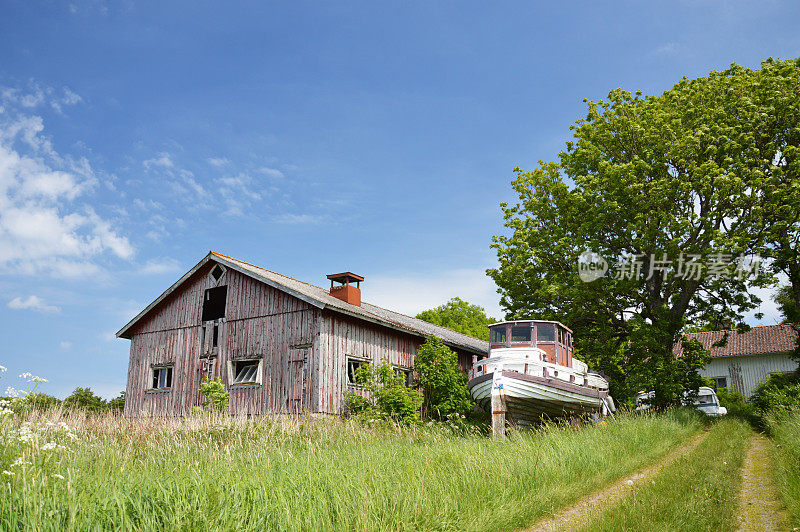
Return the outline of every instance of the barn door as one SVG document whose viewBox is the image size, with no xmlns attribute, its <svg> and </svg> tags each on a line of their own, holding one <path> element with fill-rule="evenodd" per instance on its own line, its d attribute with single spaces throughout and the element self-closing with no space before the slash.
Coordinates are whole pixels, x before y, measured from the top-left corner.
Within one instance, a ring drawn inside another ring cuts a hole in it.
<svg viewBox="0 0 800 532">
<path fill-rule="evenodd" d="M 310 347 L 292 347 L 289 351 L 288 386 L 287 395 L 287 409 L 289 413 L 300 413 L 307 407 L 307 379 L 306 375 L 307 366 L 311 349 Z"/>
<path fill-rule="evenodd" d="M 213 381 L 214 377 L 215 361 L 209 358 L 203 358 L 199 360 L 198 371 L 198 378 L 196 386 L 195 402 L 190 406 L 202 406 L 205 399 L 200 392 L 200 385 L 208 379 Z"/>
</svg>

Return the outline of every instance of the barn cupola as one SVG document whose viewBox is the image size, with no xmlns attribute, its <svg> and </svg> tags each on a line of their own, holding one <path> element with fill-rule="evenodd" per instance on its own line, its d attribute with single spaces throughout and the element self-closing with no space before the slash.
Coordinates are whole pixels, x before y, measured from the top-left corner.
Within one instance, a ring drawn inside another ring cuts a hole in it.
<svg viewBox="0 0 800 532">
<path fill-rule="evenodd" d="M 363 277 L 354 274 L 350 272 L 343 272 L 345 273 L 331 274 L 326 276 L 331 282 L 330 294 L 335 297 L 346 302 L 357 306 L 361 306 L 361 299 L 360 282 L 364 281 Z"/>
</svg>

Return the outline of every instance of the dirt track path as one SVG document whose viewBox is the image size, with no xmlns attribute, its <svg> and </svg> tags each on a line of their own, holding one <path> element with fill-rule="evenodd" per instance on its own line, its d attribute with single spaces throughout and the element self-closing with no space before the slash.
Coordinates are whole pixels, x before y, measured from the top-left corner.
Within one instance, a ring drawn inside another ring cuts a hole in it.
<svg viewBox="0 0 800 532">
<path fill-rule="evenodd" d="M 692 450 L 704 440 L 708 433 L 704 431 L 694 437 L 686 444 L 670 453 L 658 463 L 632 476 L 622 480 L 611 486 L 593 494 L 574 505 L 560 512 L 553 517 L 539 522 L 529 530 L 535 532 L 572 530 L 587 525 L 593 516 L 597 515 L 608 507 L 617 503 L 630 492 L 633 486 L 651 478 L 676 459 Z"/>
<path fill-rule="evenodd" d="M 761 435 L 754 435 L 751 439 L 751 444 L 744 462 L 738 521 L 739 525 L 738 530 L 743 532 L 788 530 L 788 518 L 779 497 L 772 475 L 772 455 L 774 451 L 773 444 L 768 439 Z"/>
</svg>

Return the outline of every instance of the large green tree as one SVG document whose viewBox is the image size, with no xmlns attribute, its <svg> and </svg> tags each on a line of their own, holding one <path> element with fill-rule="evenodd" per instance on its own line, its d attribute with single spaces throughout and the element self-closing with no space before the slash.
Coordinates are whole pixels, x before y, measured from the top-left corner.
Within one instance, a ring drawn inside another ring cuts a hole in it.
<svg viewBox="0 0 800 532">
<path fill-rule="evenodd" d="M 536 316 L 564 321 L 575 331 L 577 354 L 612 377 L 612 391 L 625 400 L 638 389 L 655 389 L 657 404 L 677 403 L 701 361 L 678 364 L 674 348 L 688 322 L 693 324 L 738 321 L 761 301 L 747 288 L 766 285 L 774 280 L 762 270 L 748 271 L 752 256 L 780 246 L 770 245 L 770 224 L 790 217 L 780 209 L 781 202 L 797 184 L 777 155 L 794 153 L 792 135 L 779 135 L 778 116 L 797 112 L 787 100 L 776 110 L 769 93 L 789 87 L 771 67 L 776 62 L 766 62 L 759 71 L 737 66 L 696 79 L 683 79 L 671 89 L 656 97 L 614 89 L 605 101 L 587 101 L 587 115 L 573 126 L 574 138 L 557 160 L 526 172 L 518 168 L 512 184 L 520 199 L 515 205 L 502 204 L 508 233 L 493 238 L 500 266 L 488 271 L 499 287 L 508 317 Z M 584 283 L 576 271 L 580 256 L 589 249 L 610 263 L 611 273 Z M 779 62 L 794 73 L 798 62 Z"/>
<path fill-rule="evenodd" d="M 454 330 L 461 333 L 486 340 L 490 339 L 488 325 L 494 322 L 493 318 L 487 316 L 484 308 L 478 305 L 471 304 L 457 297 L 455 297 L 438 307 L 420 312 L 416 317 L 427 322 Z"/>
</svg>

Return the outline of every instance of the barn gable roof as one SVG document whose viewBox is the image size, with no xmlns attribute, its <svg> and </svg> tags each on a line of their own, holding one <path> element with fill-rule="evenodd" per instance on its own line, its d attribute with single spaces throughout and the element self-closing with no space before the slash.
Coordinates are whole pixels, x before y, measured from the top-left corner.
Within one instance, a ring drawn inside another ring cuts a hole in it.
<svg viewBox="0 0 800 532">
<path fill-rule="evenodd" d="M 723 357 L 787 353 L 793 351 L 798 334 L 791 324 L 752 326 L 749 331 L 740 332 L 736 330 L 699 332 L 686 334 L 685 337 L 698 340 L 704 348 L 710 351 L 712 357 Z M 723 339 L 727 333 L 727 343 L 723 346 L 714 346 Z M 676 345 L 676 351 L 681 352 L 680 345 Z"/>
<path fill-rule="evenodd" d="M 300 299 L 320 309 L 325 309 L 421 337 L 436 335 L 449 345 L 479 354 L 487 354 L 489 349 L 488 342 L 467 335 L 380 307 L 363 302 L 360 306 L 352 305 L 333 296 L 327 290 L 217 252 L 211 251 L 204 258 L 121 329 L 117 333 L 117 337 L 130 338 L 133 326 L 176 290 L 196 272 L 210 261 L 216 262 Z"/>
</svg>

